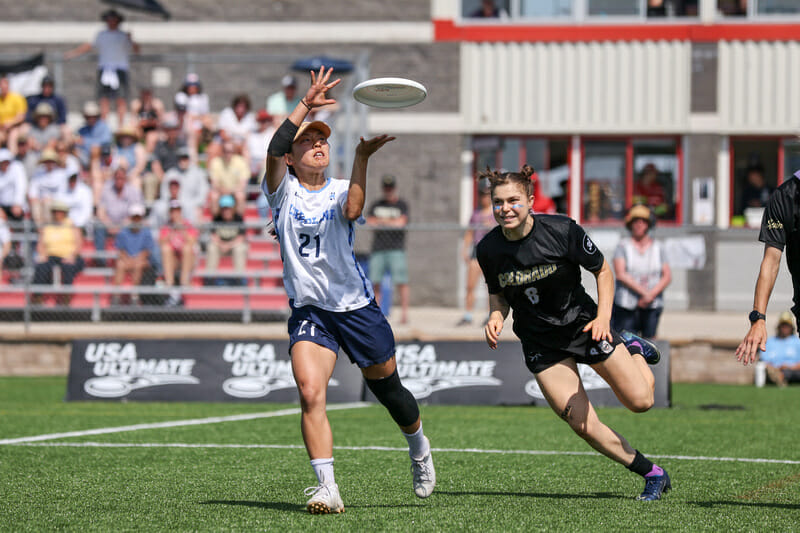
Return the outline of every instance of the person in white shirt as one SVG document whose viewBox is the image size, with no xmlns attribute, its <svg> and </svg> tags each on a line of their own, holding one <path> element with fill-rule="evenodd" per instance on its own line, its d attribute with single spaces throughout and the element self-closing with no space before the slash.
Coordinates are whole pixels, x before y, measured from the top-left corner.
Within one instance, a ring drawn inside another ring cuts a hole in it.
<svg viewBox="0 0 800 533">
<path fill-rule="evenodd" d="M 0 148 L 0 208 L 11 221 L 21 221 L 25 215 L 26 202 L 27 176 L 23 165 L 18 161 L 14 160 L 13 154 L 7 148 Z"/>
<path fill-rule="evenodd" d="M 70 172 L 64 187 L 57 194 L 57 199 L 65 204 L 69 207 L 68 217 L 76 227 L 85 230 L 87 225 L 92 218 L 94 209 L 94 196 L 91 187 L 84 182 L 80 177 L 78 172 Z"/>
<path fill-rule="evenodd" d="M 127 100 L 129 96 L 129 74 L 130 66 L 129 59 L 131 52 L 139 54 L 139 45 L 133 40 L 130 32 L 124 32 L 118 28 L 124 20 L 123 14 L 113 9 L 108 9 L 101 14 L 101 19 L 107 24 L 107 29 L 100 31 L 97 35 L 93 43 L 84 43 L 64 54 L 64 59 L 71 59 L 87 53 L 93 49 L 98 53 L 97 98 L 100 104 L 102 120 L 106 120 L 109 111 L 111 98 L 116 99 L 116 109 L 118 117 L 118 124 L 123 124 L 127 109 Z"/>
<path fill-rule="evenodd" d="M 355 221 L 363 223 L 367 163 L 370 156 L 395 137 L 381 135 L 365 141 L 362 137 L 356 149 L 350 181 L 333 179 L 327 175 L 330 158 L 328 140 L 332 129 L 323 122 L 303 122 L 311 109 L 336 102 L 325 94 L 341 80 L 329 81 L 333 70 L 322 67 L 318 73 L 311 72 L 311 86 L 274 135 L 269 146 L 263 189 L 271 206 L 284 266 L 283 278 L 292 311 L 288 324 L 292 367 L 300 396 L 302 435 L 319 485 L 309 488 L 306 508 L 311 513 L 340 513 L 345 509 L 334 477 L 332 432 L 326 414 L 326 393 L 340 347 L 361 370 L 369 389 L 386 408 L 407 439 L 412 466 L 414 492 L 420 498 L 427 498 L 434 490 L 435 480 L 430 443 L 423 433 L 417 401 L 402 384 L 396 369 L 394 334 L 376 303 L 371 285 L 355 258 L 353 247 Z"/>
<path fill-rule="evenodd" d="M 49 222 L 51 213 L 50 204 L 66 184 L 67 176 L 66 170 L 61 166 L 57 152 L 51 149 L 45 149 L 42 153 L 37 169 L 30 181 L 28 189 L 28 197 L 32 217 L 37 226 Z"/>
</svg>

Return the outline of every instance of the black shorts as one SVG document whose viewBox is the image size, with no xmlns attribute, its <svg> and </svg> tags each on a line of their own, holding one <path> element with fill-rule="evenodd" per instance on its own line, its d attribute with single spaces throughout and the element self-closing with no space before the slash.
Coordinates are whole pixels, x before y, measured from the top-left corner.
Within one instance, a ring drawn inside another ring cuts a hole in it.
<svg viewBox="0 0 800 533">
<path fill-rule="evenodd" d="M 590 365 L 605 361 L 613 352 L 619 344 L 624 342 L 616 331 L 611 329 L 612 342 L 604 340 L 597 342 L 591 339 L 591 332 L 579 332 L 565 348 L 556 349 L 531 342 L 523 341 L 523 348 L 525 364 L 532 373 L 536 374 L 567 358 L 573 358 L 576 362 Z"/>
</svg>

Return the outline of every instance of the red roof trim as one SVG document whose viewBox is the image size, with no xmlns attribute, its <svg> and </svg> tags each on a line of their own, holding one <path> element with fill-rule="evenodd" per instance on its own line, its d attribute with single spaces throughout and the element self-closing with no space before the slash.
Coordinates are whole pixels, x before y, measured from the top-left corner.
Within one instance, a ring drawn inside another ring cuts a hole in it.
<svg viewBox="0 0 800 533">
<path fill-rule="evenodd" d="M 453 20 L 440 20 L 434 21 L 434 41 L 518 42 L 547 42 L 642 41 L 675 40 L 698 42 L 713 42 L 727 40 L 778 41 L 793 41 L 800 40 L 800 24 L 681 24 L 577 25 L 532 25 L 510 24 L 475 25 L 456 25 Z"/>
</svg>

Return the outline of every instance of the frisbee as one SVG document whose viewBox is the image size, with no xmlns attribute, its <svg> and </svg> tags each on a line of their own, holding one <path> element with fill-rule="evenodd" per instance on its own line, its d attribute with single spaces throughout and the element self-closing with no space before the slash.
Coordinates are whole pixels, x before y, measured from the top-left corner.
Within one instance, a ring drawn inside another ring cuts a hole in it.
<svg viewBox="0 0 800 533">
<path fill-rule="evenodd" d="M 369 106 L 383 108 L 399 108 L 411 106 L 422 102 L 427 96 L 426 88 L 421 84 L 415 81 L 403 78 L 386 77 L 367 80 L 358 84 L 353 90 L 354 99 Z"/>
</svg>

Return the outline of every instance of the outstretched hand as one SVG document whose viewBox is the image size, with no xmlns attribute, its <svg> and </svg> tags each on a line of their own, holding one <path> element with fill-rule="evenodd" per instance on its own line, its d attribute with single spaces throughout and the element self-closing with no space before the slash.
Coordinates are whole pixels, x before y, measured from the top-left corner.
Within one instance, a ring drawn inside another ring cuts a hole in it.
<svg viewBox="0 0 800 533">
<path fill-rule="evenodd" d="M 752 324 L 750 329 L 744 339 L 737 348 L 735 353 L 738 361 L 740 361 L 745 365 L 757 362 L 759 355 L 759 351 L 765 351 L 766 347 L 767 333 L 765 324 L 763 320 L 759 320 Z"/>
<path fill-rule="evenodd" d="M 321 66 L 319 72 L 310 71 L 311 79 L 311 85 L 307 91 L 304 99 L 308 106 L 314 108 L 336 103 L 336 100 L 327 97 L 326 92 L 340 83 L 342 79 L 338 78 L 331 82 L 328 81 L 333 71 L 332 67 L 326 70 L 324 66 Z"/>
<path fill-rule="evenodd" d="M 494 316 L 494 312 L 487 322 L 484 328 L 485 337 L 488 345 L 492 350 L 497 349 L 500 333 L 502 332 L 504 321 L 501 316 Z"/>
<path fill-rule="evenodd" d="M 356 148 L 356 156 L 362 158 L 367 159 L 385 144 L 396 139 L 396 137 L 383 134 L 367 140 L 360 136 L 360 141 Z"/>
</svg>

